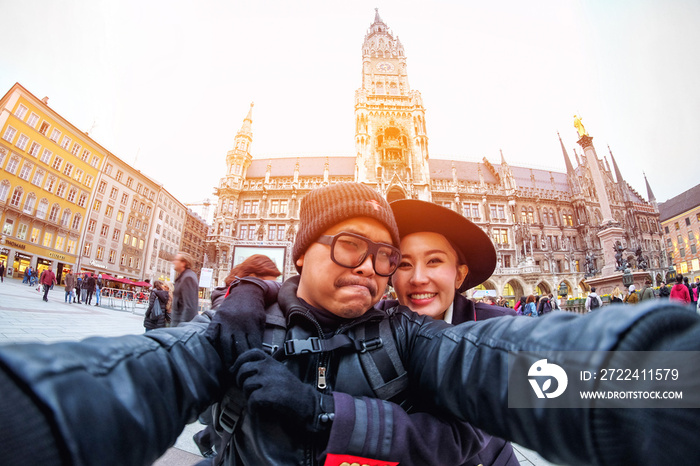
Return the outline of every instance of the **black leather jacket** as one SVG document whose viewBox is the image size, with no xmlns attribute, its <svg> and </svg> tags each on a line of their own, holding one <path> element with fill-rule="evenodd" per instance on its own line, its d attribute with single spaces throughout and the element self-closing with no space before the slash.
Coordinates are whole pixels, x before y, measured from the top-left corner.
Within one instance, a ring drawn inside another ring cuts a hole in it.
<svg viewBox="0 0 700 466">
<path fill-rule="evenodd" d="M 693 333 L 691 349 L 699 349 L 700 316 L 668 301 L 586 314 L 553 313 L 542 319 L 502 318 L 451 326 L 399 307 L 388 315 L 375 309 L 337 331 L 351 334 L 370 319 L 389 319 L 399 354 L 410 376 L 410 394 L 427 408 L 453 415 L 491 433 L 535 449 L 552 461 L 574 464 L 646 464 L 665 460 L 669 464 L 698 464 L 700 453 L 694 446 L 695 429 L 675 429 L 672 436 L 658 433 L 659 416 L 668 420 L 677 414 L 672 410 L 596 410 L 593 401 L 588 409 L 508 409 L 508 351 L 653 349 L 682 333 Z M 8 380 L 40 409 L 44 419 L 30 419 L 12 416 L 16 408 L 0 396 L 0 411 L 17 420 L 50 424 L 68 464 L 150 465 L 172 444 L 185 425 L 223 393 L 219 380 L 223 369 L 214 348 L 204 336 L 204 325 L 194 323 L 178 328 L 153 330 L 146 335 L 111 338 L 92 338 L 82 342 L 47 345 L 17 345 L 0 347 L 0 380 Z M 258 421 L 244 417 L 234 440 L 244 464 L 313 464 L 322 447 L 304 432 L 291 432 L 279 423 Z M 355 353 L 323 355 L 309 354 L 287 360 L 287 366 L 306 382 L 316 384 L 319 364 L 327 364 L 327 390 L 345 391 L 356 397 L 374 395 L 360 372 Z M 286 308 L 290 336 L 302 338 L 320 333 L 316 322 L 299 308 Z M 649 432 L 623 420 L 629 411 L 641 417 L 648 411 Z M 566 366 L 566 352 L 553 352 L 551 362 Z M 699 410 L 685 410 L 677 415 L 688 416 L 697 427 Z"/>
</svg>

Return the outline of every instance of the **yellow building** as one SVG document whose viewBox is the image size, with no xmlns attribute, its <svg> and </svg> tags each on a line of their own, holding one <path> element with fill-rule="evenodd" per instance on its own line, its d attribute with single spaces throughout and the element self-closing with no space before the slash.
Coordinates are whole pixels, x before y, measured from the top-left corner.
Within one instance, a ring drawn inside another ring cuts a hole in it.
<svg viewBox="0 0 700 466">
<path fill-rule="evenodd" d="M 660 219 L 663 230 L 667 254 L 677 273 L 681 273 L 692 281 L 700 276 L 700 184 L 659 205 Z"/>
<path fill-rule="evenodd" d="M 107 151 L 48 106 L 48 98 L 39 99 L 17 83 L 0 99 L 0 223 L 2 230 L 0 249 L 0 262 L 5 262 L 8 276 L 21 277 L 28 266 L 41 271 L 51 266 L 59 279 L 70 269 L 75 268 L 86 217 L 95 181 Z"/>
</svg>

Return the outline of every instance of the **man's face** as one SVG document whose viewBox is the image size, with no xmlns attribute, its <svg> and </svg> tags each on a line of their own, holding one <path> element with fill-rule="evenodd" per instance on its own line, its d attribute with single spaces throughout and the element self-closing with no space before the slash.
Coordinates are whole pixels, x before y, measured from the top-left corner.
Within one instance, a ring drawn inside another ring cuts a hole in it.
<svg viewBox="0 0 700 466">
<path fill-rule="evenodd" d="M 355 268 L 345 268 L 331 261 L 331 246 L 314 242 L 297 261 L 297 265 L 303 267 L 297 295 L 314 307 L 322 308 L 342 318 L 354 318 L 362 315 L 371 307 L 378 302 L 388 283 L 388 277 L 381 277 L 375 273 L 372 263 L 372 258 L 369 254 L 364 262 Z M 342 231 L 354 233 L 365 237 L 372 241 L 392 244 L 391 234 L 378 220 L 367 217 L 358 217 L 343 221 L 326 230 L 322 235 L 334 235 Z"/>
<path fill-rule="evenodd" d="M 172 262 L 174 267 L 174 270 L 178 273 L 182 273 L 185 269 L 185 263 L 182 259 L 181 255 L 177 254 L 175 258 Z"/>
</svg>

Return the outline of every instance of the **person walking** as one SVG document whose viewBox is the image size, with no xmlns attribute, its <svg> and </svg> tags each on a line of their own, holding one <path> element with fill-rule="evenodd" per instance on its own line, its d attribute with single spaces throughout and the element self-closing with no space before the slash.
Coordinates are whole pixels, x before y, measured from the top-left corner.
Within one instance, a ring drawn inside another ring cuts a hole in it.
<svg viewBox="0 0 700 466">
<path fill-rule="evenodd" d="M 659 291 L 659 297 L 662 298 L 669 298 L 670 296 L 670 291 L 666 283 L 667 282 L 662 281 L 660 284 Z"/>
<path fill-rule="evenodd" d="M 0 283 L 3 282 L 4 282 L 4 277 L 6 269 L 4 260 L 3 262 L 0 262 Z"/>
<path fill-rule="evenodd" d="M 174 283 L 175 287 L 173 294 L 172 312 L 171 319 L 172 317 L 171 325 L 175 327 L 183 322 L 188 322 L 195 318 L 198 314 L 198 280 L 196 275 L 191 268 L 194 262 L 192 257 L 188 254 L 183 252 L 179 252 L 173 261 L 174 270 L 179 274 Z"/>
<path fill-rule="evenodd" d="M 41 285 L 43 286 L 44 292 L 43 297 L 43 301 L 48 302 L 48 293 L 52 286 L 57 283 L 55 275 L 51 266 L 43 271 L 39 280 Z"/>
<path fill-rule="evenodd" d="M 70 269 L 65 278 L 64 282 L 65 294 L 65 302 L 69 303 L 73 303 L 74 299 L 75 276 Z"/>
<path fill-rule="evenodd" d="M 537 308 L 536 304 L 537 300 L 535 295 L 529 295 L 524 306 L 523 313 L 524 316 L 534 317 L 538 317 Z"/>
<path fill-rule="evenodd" d="M 96 287 L 95 296 L 96 302 L 95 306 L 99 306 L 100 302 L 100 297 L 101 289 L 103 285 L 102 279 L 102 275 L 98 273 L 96 280 L 95 279 Z"/>
<path fill-rule="evenodd" d="M 159 280 L 156 280 L 149 296 L 149 304 L 144 316 L 144 327 L 147 332 L 159 328 L 166 328 L 166 306 L 170 297 L 168 291 L 163 288 L 163 282 Z M 155 315 L 154 309 L 156 306 L 156 299 L 158 302 L 157 306 L 161 309 L 159 313 Z"/>
<path fill-rule="evenodd" d="M 83 277 L 81 274 L 76 274 L 75 289 L 74 303 L 81 304 L 81 296 Z"/>
<path fill-rule="evenodd" d="M 26 267 L 24 271 L 22 284 L 26 284 L 29 283 L 29 278 L 31 274 L 31 267 Z"/>
<path fill-rule="evenodd" d="M 585 306 L 586 312 L 590 312 L 602 306 L 602 300 L 596 293 L 596 288 L 591 286 L 591 291 L 586 299 Z"/>
<path fill-rule="evenodd" d="M 81 285 L 81 300 L 83 304 L 87 304 L 87 294 L 89 287 L 88 279 L 90 274 L 90 273 L 85 273 L 82 280 Z"/>
<path fill-rule="evenodd" d="M 629 288 L 629 293 L 627 297 L 625 299 L 625 303 L 628 304 L 637 304 L 639 301 L 639 297 L 636 291 L 635 285 L 630 285 Z"/>
<path fill-rule="evenodd" d="M 96 287 L 96 282 L 94 273 L 88 273 L 87 282 L 86 296 L 86 300 L 85 304 L 90 306 Z"/>
<path fill-rule="evenodd" d="M 650 299 L 654 299 L 655 297 L 653 289 L 651 280 L 650 279 L 646 279 L 645 281 L 645 285 L 641 292 L 640 301 L 648 300 Z"/>
<path fill-rule="evenodd" d="M 688 304 L 691 302 L 690 295 L 686 286 L 684 285 L 683 280 L 684 277 L 679 273 L 676 277 L 676 283 L 671 290 L 669 299 L 673 300 L 678 301 L 684 304 Z"/>
</svg>

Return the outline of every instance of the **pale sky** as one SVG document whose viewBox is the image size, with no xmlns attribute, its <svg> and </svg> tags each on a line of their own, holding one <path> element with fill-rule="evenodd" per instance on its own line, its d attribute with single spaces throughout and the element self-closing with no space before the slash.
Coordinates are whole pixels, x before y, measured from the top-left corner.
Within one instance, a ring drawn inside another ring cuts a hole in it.
<svg viewBox="0 0 700 466">
<path fill-rule="evenodd" d="M 700 125 L 700 27 L 700 2 L 690 0 L 412 1 L 358 1 L 349 2 L 269 0 L 136 1 L 76 0 L 69 2 L 0 0 L 3 22 L 3 39 L 0 43 L 0 95 L 18 82 L 40 98 L 48 96 L 50 106 L 109 150 L 158 181 L 185 204 L 213 198 L 212 190 L 225 171 L 225 157 L 253 100 L 253 158 L 306 155 L 354 155 L 354 91 L 361 86 L 361 45 L 376 8 L 405 47 L 410 87 L 421 92 L 425 107 L 431 158 L 499 162 L 501 149 L 509 164 L 565 171 L 557 134 L 558 130 L 573 161 L 577 137 L 572 115 L 580 114 L 601 158 L 611 148 L 625 179 L 645 198 L 644 170 L 659 203 L 698 184 L 700 168 L 694 135 Z"/>
</svg>

